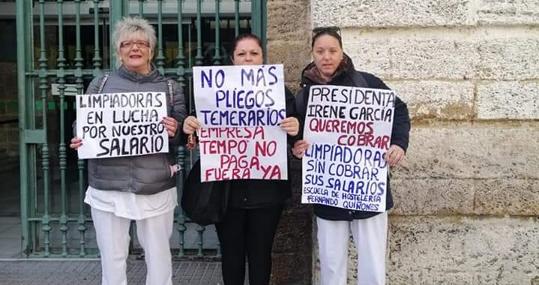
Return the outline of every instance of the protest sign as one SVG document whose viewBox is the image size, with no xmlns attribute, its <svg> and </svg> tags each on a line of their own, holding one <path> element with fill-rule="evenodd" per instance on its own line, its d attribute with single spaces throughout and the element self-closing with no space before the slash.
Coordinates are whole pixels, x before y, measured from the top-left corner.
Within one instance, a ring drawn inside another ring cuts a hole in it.
<svg viewBox="0 0 539 285">
<path fill-rule="evenodd" d="M 161 121 L 167 114 L 166 108 L 167 104 L 165 92 L 135 92 L 128 93 L 85 94 L 76 97 L 77 113 L 77 136 L 82 139 L 83 144 L 78 149 L 79 159 L 118 157 L 150 154 L 164 152 L 168 152 L 168 135 Z"/>
<path fill-rule="evenodd" d="M 377 212 L 385 211 L 388 165 L 383 156 L 389 148 L 393 122 L 395 95 L 394 91 L 388 90 L 336 86 L 311 86 L 305 121 L 304 138 L 310 145 L 303 158 L 303 169 L 302 178 L 303 184 L 302 203 L 313 203 L 354 210 Z"/>
<path fill-rule="evenodd" d="M 202 127 L 198 134 L 200 146 L 201 170 L 201 181 L 213 181 L 239 179 L 273 179 L 278 180 L 287 179 L 287 154 L 286 133 L 279 127 L 279 123 L 286 118 L 286 114 L 283 65 L 250 65 L 248 66 L 225 66 L 193 67 L 194 95 L 197 117 L 201 123 Z"/>
</svg>

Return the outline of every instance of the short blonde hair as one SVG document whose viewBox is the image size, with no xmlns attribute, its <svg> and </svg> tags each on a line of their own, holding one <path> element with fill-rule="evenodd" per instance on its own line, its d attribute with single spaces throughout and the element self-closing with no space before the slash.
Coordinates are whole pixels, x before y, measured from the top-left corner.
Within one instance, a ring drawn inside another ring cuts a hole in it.
<svg viewBox="0 0 539 285">
<path fill-rule="evenodd" d="M 113 35 L 114 46 L 115 46 L 117 55 L 119 55 L 121 40 L 131 34 L 139 32 L 146 36 L 148 41 L 150 45 L 150 49 L 152 58 L 154 54 L 153 52 L 155 49 L 157 40 L 155 30 L 151 24 L 145 19 L 138 17 L 124 17 L 123 19 L 116 23 Z M 116 63 L 119 67 L 121 64 L 120 59 L 121 58 L 117 57 Z"/>
</svg>

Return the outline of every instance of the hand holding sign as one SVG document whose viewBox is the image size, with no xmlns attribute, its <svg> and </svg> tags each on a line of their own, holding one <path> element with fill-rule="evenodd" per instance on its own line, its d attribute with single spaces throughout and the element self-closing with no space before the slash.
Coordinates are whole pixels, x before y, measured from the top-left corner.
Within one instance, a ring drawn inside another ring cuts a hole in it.
<svg viewBox="0 0 539 285">
<path fill-rule="evenodd" d="M 76 137 L 75 137 L 71 139 L 70 144 L 71 145 L 69 145 L 71 149 L 77 150 L 82 144 L 82 140 L 80 138 Z"/>
<path fill-rule="evenodd" d="M 160 122 L 164 125 L 169 137 L 174 137 L 175 134 L 177 129 L 178 122 L 172 117 L 164 117 L 162 121 Z"/>
<path fill-rule="evenodd" d="M 384 156 L 384 159 L 388 162 L 391 167 L 398 165 L 405 157 L 405 153 L 403 149 L 400 146 L 396 145 L 391 145 L 389 149 Z"/>
<path fill-rule="evenodd" d="M 304 157 L 303 156 L 305 152 L 308 148 L 309 147 L 309 143 L 305 140 L 299 140 L 297 141 L 296 141 L 292 149 L 292 154 L 298 158 L 300 159 Z"/>
<path fill-rule="evenodd" d="M 183 128 L 183 132 L 188 135 L 190 135 L 196 132 L 196 130 L 200 129 L 201 125 L 199 121 L 196 117 L 192 116 L 188 116 L 184 121 Z"/>
<path fill-rule="evenodd" d="M 299 122 L 297 118 L 291 117 L 287 117 L 282 121 L 280 125 L 283 130 L 287 132 L 287 134 L 291 136 L 295 136 L 298 134 L 299 128 Z"/>
</svg>

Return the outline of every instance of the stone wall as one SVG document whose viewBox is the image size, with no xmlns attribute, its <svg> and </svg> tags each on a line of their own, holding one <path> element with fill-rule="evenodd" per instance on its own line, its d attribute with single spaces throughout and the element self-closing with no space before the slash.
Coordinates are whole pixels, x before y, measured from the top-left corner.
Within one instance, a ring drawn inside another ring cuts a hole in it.
<svg viewBox="0 0 539 285">
<path fill-rule="evenodd" d="M 289 172 L 293 191 L 292 198 L 287 204 L 278 228 L 273 250 L 273 257 L 272 284 L 306 285 L 311 284 L 312 274 L 312 249 L 313 245 L 312 234 L 312 218 L 311 207 L 300 204 L 301 198 L 300 188 L 301 180 L 301 163 L 293 158 Z M 301 70 L 310 60 L 310 2 L 306 0 L 291 1 L 267 0 L 267 6 L 268 10 L 267 45 L 269 63 L 284 63 L 286 84 L 293 91 L 298 90 Z"/>
<path fill-rule="evenodd" d="M 270 62 L 285 63 L 288 86 L 296 87 L 301 69 L 310 59 L 310 31 L 313 26 L 341 26 L 346 51 L 353 59 L 358 68 L 378 75 L 408 103 L 413 122 L 407 164 L 395 171 L 392 182 L 396 205 L 391 213 L 388 266 L 388 284 L 539 284 L 539 124 L 539 1 L 529 0 L 407 0 L 269 1 L 268 5 L 268 45 Z M 355 256 L 351 255 L 349 284 L 355 284 Z M 317 284 L 319 271 L 314 266 L 313 283 Z M 314 257 L 316 261 L 316 249 L 313 245 Z"/>
<path fill-rule="evenodd" d="M 267 0 L 268 12 L 267 37 L 268 63 L 284 63 L 285 73 L 285 78 L 287 85 L 291 90 L 295 91 L 299 89 L 299 82 L 302 70 L 310 61 L 311 22 L 310 1 L 304 0 L 291 1 L 283 0 Z"/>
</svg>

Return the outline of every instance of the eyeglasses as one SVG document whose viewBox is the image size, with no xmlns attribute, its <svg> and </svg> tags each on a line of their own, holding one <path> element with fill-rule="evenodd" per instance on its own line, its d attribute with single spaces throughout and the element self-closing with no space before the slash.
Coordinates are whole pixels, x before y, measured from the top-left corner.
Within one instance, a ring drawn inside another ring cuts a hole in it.
<svg viewBox="0 0 539 285">
<path fill-rule="evenodd" d="M 326 27 L 317 27 L 312 30 L 313 36 L 324 33 L 335 33 L 339 35 L 341 35 L 341 31 L 339 27 L 335 26 L 328 26 Z"/>
<path fill-rule="evenodd" d="M 123 48 L 130 49 L 134 47 L 134 45 L 137 45 L 137 47 L 142 48 L 148 48 L 150 47 L 150 43 L 147 41 L 124 41 L 120 43 L 120 47 Z"/>
</svg>

